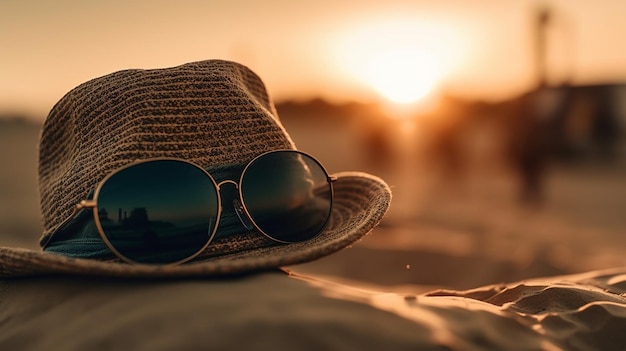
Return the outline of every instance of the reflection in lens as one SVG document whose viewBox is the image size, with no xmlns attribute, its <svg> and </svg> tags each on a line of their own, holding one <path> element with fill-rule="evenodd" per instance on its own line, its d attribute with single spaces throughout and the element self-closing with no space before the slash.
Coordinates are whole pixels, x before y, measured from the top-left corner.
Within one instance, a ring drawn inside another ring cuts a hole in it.
<svg viewBox="0 0 626 351">
<path fill-rule="evenodd" d="M 303 154 L 293 151 L 279 151 L 261 156 L 250 164 L 242 177 L 241 190 L 243 201 L 250 216 L 261 231 L 274 239 L 285 242 L 299 242 L 312 238 L 321 232 L 326 225 L 330 216 L 332 197 L 332 189 L 326 173 L 317 161 Z"/>
<path fill-rule="evenodd" d="M 122 255 L 133 261 L 143 263 L 171 263 L 180 261 L 194 255 L 205 246 L 212 237 L 218 214 L 218 196 L 215 184 L 202 170 L 190 164 L 174 160 L 159 160 L 137 164 L 113 174 L 104 184 L 97 194 L 98 214 L 99 222 L 111 246 Z"/>
</svg>

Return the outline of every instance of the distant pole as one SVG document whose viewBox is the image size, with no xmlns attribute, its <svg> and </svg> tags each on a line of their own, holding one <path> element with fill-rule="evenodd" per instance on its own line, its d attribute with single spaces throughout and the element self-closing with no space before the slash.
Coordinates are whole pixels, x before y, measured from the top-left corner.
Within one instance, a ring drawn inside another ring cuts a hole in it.
<svg viewBox="0 0 626 351">
<path fill-rule="evenodd" d="M 546 87 L 548 83 L 547 60 L 548 43 L 547 36 L 547 27 L 548 27 L 552 17 L 550 9 L 546 5 L 541 5 L 535 15 L 534 23 L 535 37 L 535 63 L 537 71 L 538 85 L 541 88 Z"/>
</svg>

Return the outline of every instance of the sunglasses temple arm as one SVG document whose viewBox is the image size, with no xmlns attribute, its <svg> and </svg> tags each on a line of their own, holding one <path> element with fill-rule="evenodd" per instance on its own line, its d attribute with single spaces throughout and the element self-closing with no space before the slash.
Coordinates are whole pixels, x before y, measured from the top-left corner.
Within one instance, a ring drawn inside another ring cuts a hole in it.
<svg viewBox="0 0 626 351">
<path fill-rule="evenodd" d="M 64 226 L 70 221 L 82 210 L 88 208 L 92 208 L 96 207 L 96 202 L 92 200 L 81 200 L 80 203 L 76 204 L 73 211 L 70 216 L 61 223 L 51 234 L 42 245 L 42 249 L 45 249 L 50 242 L 51 242 L 54 235 L 58 230 Z"/>
<path fill-rule="evenodd" d="M 78 204 L 77 204 L 75 208 L 75 212 L 87 208 L 95 208 L 97 205 L 95 201 L 91 200 L 83 200 Z"/>
</svg>

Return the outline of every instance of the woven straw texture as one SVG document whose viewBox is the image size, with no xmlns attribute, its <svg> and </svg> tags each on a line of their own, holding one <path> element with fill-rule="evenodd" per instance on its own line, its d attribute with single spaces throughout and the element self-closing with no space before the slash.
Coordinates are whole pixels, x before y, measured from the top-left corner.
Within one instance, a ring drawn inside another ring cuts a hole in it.
<svg viewBox="0 0 626 351">
<path fill-rule="evenodd" d="M 153 277 L 220 276 L 249 273 L 308 262 L 329 255 L 354 243 L 370 232 L 382 219 L 390 203 L 391 197 L 390 189 L 381 179 L 360 172 L 346 172 L 336 174 L 334 206 L 329 225 L 323 233 L 314 239 L 300 243 L 285 245 L 270 243 L 259 233 L 244 233 L 233 237 L 228 241 L 213 242 L 207 250 L 211 251 L 191 262 L 175 266 L 161 266 L 131 265 L 117 261 L 109 262 L 85 259 L 70 258 L 54 254 L 13 248 L 0 248 L 0 276 L 9 277 L 57 274 L 120 277 Z M 231 252 L 224 255 L 223 250 Z"/>
<path fill-rule="evenodd" d="M 39 183 L 44 230 L 39 244 L 45 243 L 53 232 L 71 215 L 76 204 L 85 198 L 107 174 L 122 166 L 137 160 L 159 157 L 172 157 L 186 159 L 208 169 L 227 166 L 244 165 L 261 153 L 282 149 L 295 149 L 295 145 L 281 124 L 275 109 L 260 78 L 244 66 L 233 62 L 218 60 L 207 60 L 170 68 L 146 70 L 124 70 L 91 80 L 70 91 L 53 107 L 43 127 L 40 143 Z M 391 191 L 382 179 L 360 172 L 344 172 L 335 175 L 333 207 L 329 224 L 319 236 L 305 242 L 293 244 L 279 244 L 256 232 L 244 232 L 216 239 L 193 261 L 178 266 L 132 265 L 115 260 L 109 261 L 71 258 L 51 253 L 0 247 L 0 276 L 23 276 L 55 273 L 105 276 L 164 277 L 235 274 L 268 269 L 311 261 L 342 249 L 361 239 L 379 223 L 390 205 Z"/>
<path fill-rule="evenodd" d="M 44 232 L 41 242 L 67 218 L 72 214 L 74 206 L 86 197 L 106 175 L 119 167 L 137 160 L 159 157 L 174 157 L 189 160 L 205 168 L 221 165 L 244 164 L 265 151 L 280 149 L 294 149 L 295 146 L 280 123 L 262 81 L 248 68 L 232 62 L 211 60 L 186 64 L 175 68 L 144 70 L 125 70 L 91 80 L 77 87 L 64 96 L 52 109 L 43 127 L 40 144 L 39 167 L 39 185 Z"/>
</svg>

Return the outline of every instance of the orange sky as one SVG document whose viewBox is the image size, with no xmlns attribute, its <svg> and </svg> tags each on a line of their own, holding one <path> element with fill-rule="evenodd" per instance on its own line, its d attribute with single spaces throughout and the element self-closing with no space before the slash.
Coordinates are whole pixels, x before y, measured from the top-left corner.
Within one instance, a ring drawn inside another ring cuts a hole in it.
<svg viewBox="0 0 626 351">
<path fill-rule="evenodd" d="M 416 0 L 356 1 L 320 0 L 305 2 L 286 0 L 247 1 L 157 0 L 55 0 L 1 0 L 0 8 L 0 111 L 23 110 L 43 117 L 56 101 L 73 87 L 89 79 L 121 69 L 165 67 L 208 58 L 232 59 L 247 65 L 262 77 L 275 100 L 320 96 L 336 101 L 377 99 L 381 83 L 374 83 L 374 76 L 390 77 L 387 71 L 372 72 L 375 60 L 401 52 L 418 54 L 410 57 L 422 69 L 412 73 L 425 85 L 477 98 L 498 99 L 520 91 L 532 84 L 533 72 L 531 29 L 532 10 L 539 1 L 523 0 Z M 578 81 L 626 80 L 626 47 L 622 44 L 626 34 L 626 0 L 554 0 L 550 2 L 555 10 L 551 32 L 550 67 L 554 79 L 559 80 L 567 75 Z M 434 62 L 436 68 L 424 70 Z"/>
</svg>

